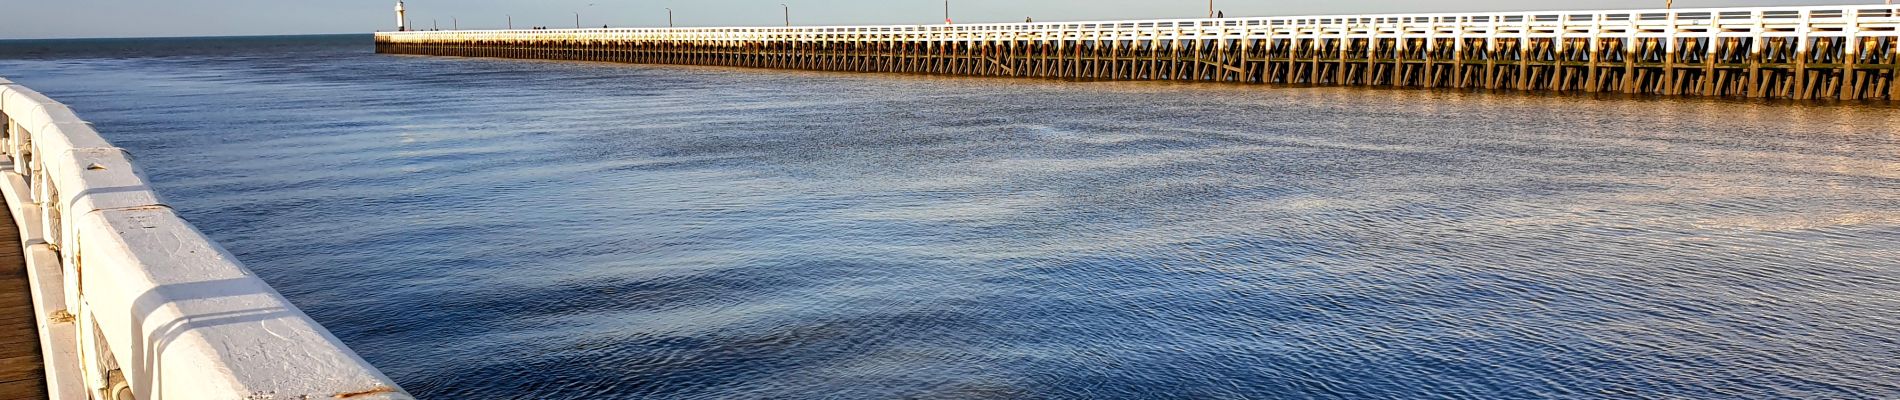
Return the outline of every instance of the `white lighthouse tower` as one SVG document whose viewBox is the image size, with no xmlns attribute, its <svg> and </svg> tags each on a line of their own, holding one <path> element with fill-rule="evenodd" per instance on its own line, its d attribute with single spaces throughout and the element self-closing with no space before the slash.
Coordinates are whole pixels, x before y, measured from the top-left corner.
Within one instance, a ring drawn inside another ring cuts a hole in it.
<svg viewBox="0 0 1900 400">
<path fill-rule="evenodd" d="M 396 15 L 398 31 L 408 31 L 407 27 L 406 10 L 402 1 L 399 0 L 394 9 Z"/>
</svg>

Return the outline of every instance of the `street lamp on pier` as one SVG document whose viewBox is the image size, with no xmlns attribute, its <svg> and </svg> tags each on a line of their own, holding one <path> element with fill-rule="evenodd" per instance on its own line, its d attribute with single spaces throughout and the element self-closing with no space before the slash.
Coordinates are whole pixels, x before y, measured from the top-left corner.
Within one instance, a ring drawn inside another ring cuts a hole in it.
<svg viewBox="0 0 1900 400">
<path fill-rule="evenodd" d="M 784 25 L 788 27 L 790 26 L 789 19 L 789 6 L 783 3 L 781 5 L 784 10 Z"/>
<path fill-rule="evenodd" d="M 666 8 L 667 12 L 668 27 L 674 27 L 674 23 L 673 10 L 670 8 Z"/>
</svg>

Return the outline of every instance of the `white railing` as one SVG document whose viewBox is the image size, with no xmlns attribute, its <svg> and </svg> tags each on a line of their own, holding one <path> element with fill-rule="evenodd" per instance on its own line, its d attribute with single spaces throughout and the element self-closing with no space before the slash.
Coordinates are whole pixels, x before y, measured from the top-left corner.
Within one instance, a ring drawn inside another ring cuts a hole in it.
<svg viewBox="0 0 1900 400">
<path fill-rule="evenodd" d="M 916 40 L 981 39 L 1029 34 L 1132 38 L 1171 37 L 1207 37 L 1218 34 L 1253 37 L 1325 34 L 1333 35 L 1428 34 L 1481 36 L 1499 34 L 1545 37 L 1597 33 L 1626 33 L 1637 36 L 1719 37 L 1762 36 L 1845 37 L 1900 36 L 1900 5 L 1843 5 L 1837 6 L 1611 10 L 1303 16 L 1202 19 L 1175 19 L 948 25 L 888 25 L 866 26 L 626 28 L 378 32 L 378 39 L 394 43 L 441 40 L 475 40 L 504 39 L 521 40 L 586 38 L 616 40 L 776 40 L 826 38 L 847 38 L 877 40 Z"/>
<path fill-rule="evenodd" d="M 161 201 L 125 150 L 112 146 L 67 107 L 28 88 L 0 78 L 0 162 L 5 162 L 0 188 L 21 231 L 51 399 L 411 399 L 397 385 L 293 305 Z"/>
</svg>

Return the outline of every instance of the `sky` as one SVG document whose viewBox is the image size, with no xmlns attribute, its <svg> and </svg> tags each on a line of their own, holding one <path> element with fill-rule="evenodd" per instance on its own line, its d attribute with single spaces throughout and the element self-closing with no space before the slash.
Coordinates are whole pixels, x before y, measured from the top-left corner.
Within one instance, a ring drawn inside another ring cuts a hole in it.
<svg viewBox="0 0 1900 400">
<path fill-rule="evenodd" d="M 0 39 L 268 35 L 338 33 L 361 33 L 395 29 L 392 0 L 0 0 Z M 666 8 L 672 8 L 677 26 L 775 26 L 783 24 L 781 4 L 789 6 L 793 25 L 942 24 L 943 0 L 409 0 L 410 20 L 419 28 L 503 28 L 512 14 L 514 26 L 572 27 L 579 12 L 582 26 L 666 26 Z M 1215 6 L 1229 16 L 1270 16 L 1336 14 L 1660 8 L 1664 0 L 1583 0 L 1561 1 L 1458 0 L 1215 0 Z M 1022 21 L 1026 16 L 1045 21 L 1205 17 L 1207 0 L 951 0 L 952 16 L 959 23 Z M 1882 0 L 1676 0 L 1677 8 L 1750 6 L 1876 4 Z"/>
</svg>

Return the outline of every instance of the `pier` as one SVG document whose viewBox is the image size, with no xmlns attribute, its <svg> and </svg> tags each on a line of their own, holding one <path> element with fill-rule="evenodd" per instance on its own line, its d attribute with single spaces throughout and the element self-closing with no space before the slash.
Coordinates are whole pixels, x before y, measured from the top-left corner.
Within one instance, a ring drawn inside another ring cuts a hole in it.
<svg viewBox="0 0 1900 400">
<path fill-rule="evenodd" d="M 382 32 L 375 35 L 376 52 L 389 54 L 562 60 L 840 71 L 1091 80 L 1158 80 L 1303 85 L 1473 89 L 1793 99 L 1886 100 L 1900 98 L 1900 5 L 1841 6 L 1310 16 L 950 25 L 419 31 Z"/>
<path fill-rule="evenodd" d="M 111 145 L 66 106 L 24 86 L 0 78 L 0 194 L 4 194 L 7 216 L 0 216 L 0 240 L 11 246 L 0 252 L 0 398 L 81 399 L 411 399 L 400 388 L 173 211 L 154 191 L 127 151 Z"/>
</svg>

